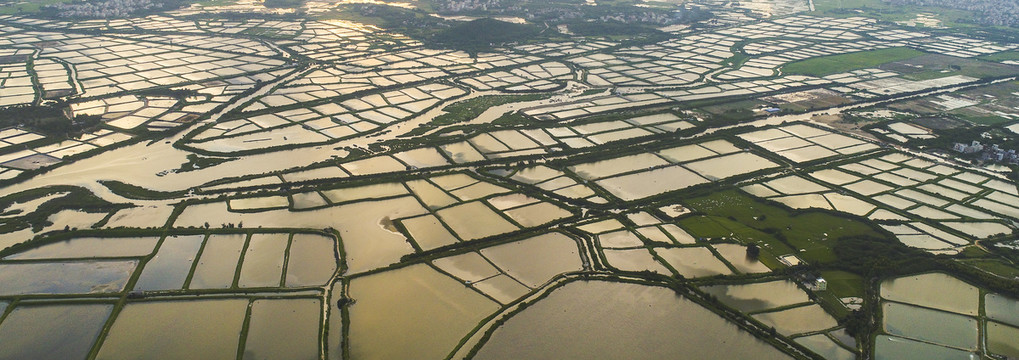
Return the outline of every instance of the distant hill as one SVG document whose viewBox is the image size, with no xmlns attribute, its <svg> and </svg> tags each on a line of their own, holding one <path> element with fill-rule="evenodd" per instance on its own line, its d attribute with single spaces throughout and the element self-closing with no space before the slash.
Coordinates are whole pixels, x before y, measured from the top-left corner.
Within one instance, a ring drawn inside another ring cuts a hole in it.
<svg viewBox="0 0 1019 360">
<path fill-rule="evenodd" d="M 304 6 L 305 0 L 265 0 L 263 5 L 268 8 L 300 8 Z"/>
<path fill-rule="evenodd" d="M 964 10 L 974 12 L 974 16 L 970 19 L 960 19 L 978 24 L 996 26 L 1002 26 L 1019 27 L 1019 0 L 883 0 L 884 2 L 898 6 L 909 5 L 929 7 L 939 7 L 951 9 Z"/>
<path fill-rule="evenodd" d="M 431 41 L 439 45 L 466 51 L 473 54 L 506 44 L 528 40 L 533 38 L 540 34 L 541 30 L 537 27 L 532 25 L 510 23 L 489 18 L 482 18 L 456 25 L 432 36 Z"/>
<path fill-rule="evenodd" d="M 582 21 L 568 24 L 569 30 L 576 35 L 587 36 L 632 36 L 652 34 L 663 34 L 653 27 L 644 25 L 634 24 L 628 24 L 616 21 Z"/>
</svg>

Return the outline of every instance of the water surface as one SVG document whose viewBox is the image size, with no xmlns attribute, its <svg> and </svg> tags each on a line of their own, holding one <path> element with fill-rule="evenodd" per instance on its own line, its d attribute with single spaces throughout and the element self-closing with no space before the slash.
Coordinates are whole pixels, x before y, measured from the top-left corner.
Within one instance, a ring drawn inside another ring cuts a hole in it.
<svg viewBox="0 0 1019 360">
<path fill-rule="evenodd" d="M 138 264 L 138 260 L 119 260 L 117 261 L 72 261 L 45 263 L 0 263 L 0 292 L 0 296 L 24 295 L 33 294 L 74 294 L 113 293 L 122 291 Z"/>
<path fill-rule="evenodd" d="M 665 288 L 633 284 L 598 281 L 575 281 L 555 290 L 550 295 L 510 318 L 493 333 L 477 354 L 477 359 L 760 359 L 788 359 L 788 356 L 713 313 Z"/>
<path fill-rule="evenodd" d="M 14 309 L 0 325 L 0 359 L 84 359 L 92 348 L 113 308 L 113 304 L 33 305 L 22 304 Z M 0 305 L 0 317 L 3 312 L 5 305 Z"/>
<path fill-rule="evenodd" d="M 242 359 L 319 359 L 319 333 L 321 313 L 321 302 L 316 299 L 266 299 L 256 300 L 252 303 L 247 335 Z"/>
<path fill-rule="evenodd" d="M 499 305 L 456 280 L 440 273 L 426 265 L 419 264 L 407 267 L 352 279 L 349 286 L 349 294 L 356 301 L 349 309 L 349 327 L 350 357 L 356 359 L 440 359 L 445 357 L 468 332 L 476 326 L 481 319 L 496 311 Z"/>
<path fill-rule="evenodd" d="M 236 359 L 241 330 L 248 306 L 248 300 L 238 299 L 211 300 L 165 301 L 130 303 L 121 310 L 100 349 L 97 359 L 165 359 L 169 360 L 190 359 Z"/>
</svg>

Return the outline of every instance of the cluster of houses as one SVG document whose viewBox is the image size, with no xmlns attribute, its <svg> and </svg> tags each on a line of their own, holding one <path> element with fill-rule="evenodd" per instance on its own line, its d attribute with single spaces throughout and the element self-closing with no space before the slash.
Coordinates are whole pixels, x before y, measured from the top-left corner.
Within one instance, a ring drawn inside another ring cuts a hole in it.
<svg viewBox="0 0 1019 360">
<path fill-rule="evenodd" d="M 74 2 L 65 4 L 61 3 L 53 4 L 48 7 L 50 11 L 55 11 L 58 16 L 64 18 L 121 18 L 130 16 L 136 12 L 154 9 L 162 8 L 165 4 L 148 0 L 108 0 L 106 1 Z"/>
<path fill-rule="evenodd" d="M 986 25 L 1001 26 L 1015 26 L 1019 25 L 1019 7 L 1015 1 L 990 0 L 883 0 L 886 2 L 896 5 L 909 5 L 938 7 L 971 11 L 979 14 L 969 21 Z"/>
<path fill-rule="evenodd" d="M 1019 156 L 1014 149 L 1005 149 L 1001 148 L 996 144 L 988 146 L 983 145 L 978 141 L 973 141 L 969 144 L 961 143 L 956 143 L 952 146 L 954 151 L 965 154 L 980 154 L 980 160 L 984 161 L 1001 162 L 1005 162 L 1015 164 L 1019 164 Z"/>
</svg>

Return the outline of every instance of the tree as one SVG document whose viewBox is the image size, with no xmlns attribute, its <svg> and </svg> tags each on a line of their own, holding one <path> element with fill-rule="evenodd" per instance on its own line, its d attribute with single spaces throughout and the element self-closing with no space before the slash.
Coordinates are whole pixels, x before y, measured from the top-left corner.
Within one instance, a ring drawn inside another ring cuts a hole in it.
<svg viewBox="0 0 1019 360">
<path fill-rule="evenodd" d="M 851 336 L 870 334 L 870 329 L 868 329 L 870 320 L 868 314 L 859 310 L 853 310 L 850 314 L 843 318 L 841 322 L 846 328 L 846 332 Z"/>
<path fill-rule="evenodd" d="M 760 249 L 757 244 L 752 243 L 747 246 L 746 251 L 747 257 L 750 258 L 754 259 L 758 259 L 760 254 Z"/>
</svg>

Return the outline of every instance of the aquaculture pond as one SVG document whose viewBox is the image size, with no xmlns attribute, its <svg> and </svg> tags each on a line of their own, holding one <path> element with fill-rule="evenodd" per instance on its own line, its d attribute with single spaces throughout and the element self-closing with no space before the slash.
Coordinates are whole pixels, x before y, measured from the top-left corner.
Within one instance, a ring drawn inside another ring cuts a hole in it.
<svg viewBox="0 0 1019 360">
<path fill-rule="evenodd" d="M 208 1 L 167 11 L 152 9 L 83 21 L 100 0 L 0 0 L 0 116 L 46 107 L 98 121 L 97 127 L 55 136 L 32 121 L 0 128 L 0 360 L 43 359 L 785 359 L 822 357 L 828 359 L 976 359 L 1019 356 L 1019 301 L 993 292 L 1016 272 L 1004 257 L 1019 219 L 1019 190 L 997 165 L 981 169 L 909 148 L 918 143 L 943 144 L 944 116 L 988 123 L 992 138 L 1015 121 L 1019 43 L 960 18 L 967 32 L 902 25 L 874 16 L 888 7 L 831 10 L 834 0 L 536 1 L 520 10 L 519 1 L 276 1 Z M 468 51 L 422 42 L 420 37 L 449 31 L 419 24 L 477 26 L 490 12 L 538 12 L 537 16 L 494 16 L 511 28 L 538 28 L 539 36 Z M 651 36 L 590 34 L 602 21 L 594 13 L 660 28 Z M 429 17 L 438 5 L 484 5 L 465 16 Z M 368 25 L 356 21 L 412 14 L 415 26 Z M 541 12 L 565 14 L 575 22 L 541 30 Z M 890 263 L 899 271 L 937 268 L 944 272 L 883 278 Z M 34 4 L 65 1 L 56 17 Z M 824 291 L 809 279 L 818 273 L 830 281 Z"/>
<path fill-rule="evenodd" d="M 750 312 L 802 303 L 809 301 L 807 296 L 793 281 L 780 280 L 767 282 L 732 285 L 724 285 L 706 286 L 701 289 L 708 293 L 715 296 L 722 302 L 743 311 Z"/>
<path fill-rule="evenodd" d="M 1019 328 L 994 322 L 988 322 L 986 331 L 987 341 L 987 348 L 990 353 L 1002 355 L 1012 358 L 1019 357 L 1019 343 L 1015 340 L 1019 338 Z"/>
<path fill-rule="evenodd" d="M 0 263 L 0 283 L 5 284 L 0 290 L 0 296 L 43 294 L 80 294 L 115 293 L 123 290 L 138 264 L 137 260 L 99 260 L 95 261 L 69 261 L 38 263 Z"/>
<path fill-rule="evenodd" d="M 114 307 L 112 303 L 47 304 L 43 303 L 34 304 L 24 303 L 16 306 L 0 325 L 0 359 L 85 359 L 99 336 Z"/>
<path fill-rule="evenodd" d="M 715 314 L 663 287 L 601 281 L 574 281 L 554 290 L 548 296 L 509 318 L 503 325 L 497 328 L 477 352 L 477 359 L 509 359 L 646 358 L 695 358 L 699 359 L 726 358 L 785 359 L 789 357 Z"/>
<path fill-rule="evenodd" d="M 812 351 L 820 355 L 824 358 L 830 360 L 853 360 L 857 358 L 855 354 L 841 346 L 823 333 L 797 338 L 794 340 Z"/>
<path fill-rule="evenodd" d="M 884 331 L 890 334 L 963 349 L 976 350 L 978 339 L 978 323 L 976 319 L 956 314 L 890 302 L 884 302 L 882 310 Z"/>
<path fill-rule="evenodd" d="M 243 351 L 243 359 L 319 359 L 319 339 L 322 307 L 319 299 L 260 299 L 252 302 L 251 306 L 249 323 Z"/>
<path fill-rule="evenodd" d="M 875 360 L 896 360 L 912 358 L 939 360 L 951 360 L 955 359 L 976 360 L 981 358 L 975 353 L 926 343 L 892 336 L 880 335 L 875 338 Z"/>
<path fill-rule="evenodd" d="M 349 294 L 356 301 L 350 308 L 349 328 L 350 354 L 351 358 L 366 359 L 425 358 L 432 359 L 445 357 L 464 336 L 484 318 L 497 310 L 500 304 L 427 266 L 421 264 L 357 278 L 351 280 Z M 391 338 L 400 338 L 400 342 L 392 342 Z"/>
<path fill-rule="evenodd" d="M 176 359 L 200 357 L 221 359 L 236 357 L 242 328 L 250 301 L 239 299 L 216 299 L 211 300 L 161 301 L 129 303 L 120 311 L 101 346 L 97 359 L 139 358 L 156 359 Z"/>
<path fill-rule="evenodd" d="M 881 297 L 885 299 L 928 307 L 968 315 L 977 315 L 979 306 L 979 289 L 946 274 L 940 273 L 930 273 L 897 278 L 884 281 L 880 287 Z"/>
</svg>

